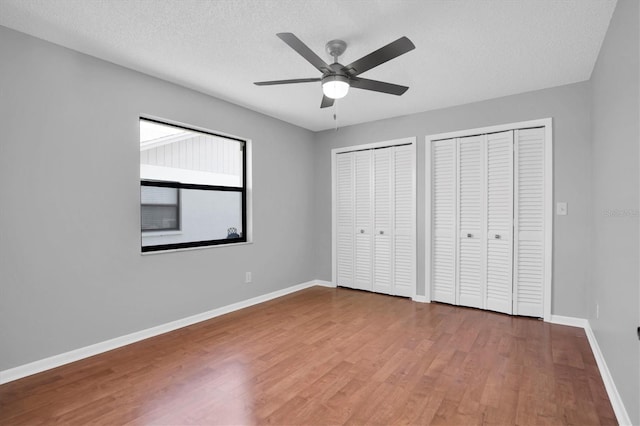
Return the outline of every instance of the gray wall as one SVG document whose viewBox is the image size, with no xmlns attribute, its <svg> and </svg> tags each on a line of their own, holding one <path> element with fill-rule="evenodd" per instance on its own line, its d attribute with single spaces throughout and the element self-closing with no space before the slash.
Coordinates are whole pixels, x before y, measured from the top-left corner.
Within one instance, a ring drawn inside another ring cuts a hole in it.
<svg viewBox="0 0 640 426">
<path fill-rule="evenodd" d="M 554 200 L 568 202 L 569 216 L 554 216 L 552 314 L 586 318 L 585 284 L 589 279 L 590 213 L 591 200 L 590 195 L 591 163 L 589 89 L 588 83 L 579 83 L 445 109 L 347 127 L 338 130 L 318 133 L 315 142 L 315 183 L 317 220 L 316 229 L 316 276 L 320 279 L 331 280 L 331 175 L 330 152 L 333 148 L 414 136 L 418 140 L 417 163 L 418 294 L 424 295 L 425 239 L 425 188 L 424 141 L 426 135 L 550 117 L 554 118 Z"/>
<path fill-rule="evenodd" d="M 0 371 L 314 279 L 313 259 L 314 214 L 313 207 L 313 136 L 310 132 L 190 90 L 0 27 L 0 316 Z M 148 114 L 253 139 L 253 168 L 254 244 L 150 255 L 140 255 L 138 114 Z M 244 284 L 244 271 L 252 271 L 254 284 Z"/>
<path fill-rule="evenodd" d="M 640 326 L 639 263 L 640 256 L 639 241 L 640 228 L 639 171 L 640 110 L 639 105 L 639 4 L 637 0 L 619 0 L 592 75 L 593 201 L 592 209 L 594 225 L 593 279 L 589 294 L 588 311 L 590 323 L 633 424 L 640 424 L 640 344 L 636 335 L 636 327 Z M 599 304 L 599 320 L 595 313 L 595 304 Z"/>
</svg>

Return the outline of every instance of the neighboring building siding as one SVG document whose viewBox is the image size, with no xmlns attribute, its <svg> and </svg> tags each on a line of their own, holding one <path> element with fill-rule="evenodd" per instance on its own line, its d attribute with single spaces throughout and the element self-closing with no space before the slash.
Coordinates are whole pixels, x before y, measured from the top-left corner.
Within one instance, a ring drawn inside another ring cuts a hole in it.
<svg viewBox="0 0 640 426">
<path fill-rule="evenodd" d="M 153 165 L 215 173 L 237 175 L 241 173 L 240 157 L 237 152 L 239 142 L 231 140 L 202 135 L 198 135 L 191 138 L 141 151 L 140 156 L 141 164 Z"/>
</svg>

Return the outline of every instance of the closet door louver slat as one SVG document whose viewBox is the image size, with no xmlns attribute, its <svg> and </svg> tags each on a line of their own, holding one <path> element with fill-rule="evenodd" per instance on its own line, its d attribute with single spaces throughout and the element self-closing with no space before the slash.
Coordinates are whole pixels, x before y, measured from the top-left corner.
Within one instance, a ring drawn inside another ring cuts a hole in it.
<svg viewBox="0 0 640 426">
<path fill-rule="evenodd" d="M 434 141 L 431 146 L 432 194 L 432 245 L 431 274 L 432 296 L 433 300 L 452 304 L 456 302 L 456 232 L 456 139 Z"/>
<path fill-rule="evenodd" d="M 543 317 L 544 261 L 544 213 L 546 208 L 544 196 L 545 182 L 544 172 L 545 152 L 545 132 L 543 128 L 517 130 L 515 151 L 516 165 L 516 197 L 514 268 L 514 314 L 539 317 Z"/>
<path fill-rule="evenodd" d="M 485 284 L 483 279 L 484 275 L 485 255 L 484 242 L 486 241 L 484 226 L 485 215 L 484 190 L 484 136 L 473 136 L 458 139 L 457 155 L 458 161 L 458 241 L 458 263 L 457 304 L 467 306 L 480 308 L 484 307 L 483 298 Z"/>
<path fill-rule="evenodd" d="M 355 282 L 355 288 L 365 290 L 372 290 L 372 192 L 371 176 L 372 170 L 372 156 L 371 151 L 359 151 L 355 153 L 355 192 L 354 196 L 355 200 Z"/>
<path fill-rule="evenodd" d="M 415 291 L 416 274 L 415 255 L 416 251 L 415 222 L 415 199 L 413 155 L 412 146 L 406 145 L 393 148 L 393 222 L 395 226 L 393 233 L 393 294 L 402 296 L 411 297 Z"/>
<path fill-rule="evenodd" d="M 354 157 L 353 153 L 345 153 L 336 156 L 336 176 L 337 180 L 336 191 L 336 285 L 353 288 L 355 285 L 354 276 L 354 198 L 353 187 L 354 179 L 353 175 L 354 171 Z"/>
<path fill-rule="evenodd" d="M 487 236 L 486 243 L 486 309 L 510 314 L 512 313 L 513 287 L 513 242 L 512 238 L 513 222 L 513 131 L 486 135 L 486 196 L 487 210 L 486 230 Z"/>
<path fill-rule="evenodd" d="M 392 158 L 392 148 L 385 148 L 373 150 L 374 162 L 374 225 L 373 236 L 374 246 L 373 269 L 373 291 L 388 294 L 393 294 L 393 262 L 392 231 L 393 213 L 392 204 L 393 194 L 392 179 L 393 175 Z"/>
</svg>

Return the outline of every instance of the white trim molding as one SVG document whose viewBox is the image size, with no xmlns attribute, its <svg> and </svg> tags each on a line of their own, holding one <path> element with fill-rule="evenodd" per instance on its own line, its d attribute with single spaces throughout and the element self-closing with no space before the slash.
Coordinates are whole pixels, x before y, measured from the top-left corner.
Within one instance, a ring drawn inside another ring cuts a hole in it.
<svg viewBox="0 0 640 426">
<path fill-rule="evenodd" d="M 632 423 L 621 397 L 618 391 L 612 376 L 609 370 L 604 357 L 600 349 L 596 338 L 588 321 L 585 331 L 597 364 L 610 401 L 618 422 L 622 426 L 631 426 Z"/>
<path fill-rule="evenodd" d="M 336 288 L 337 286 L 334 282 L 319 280 L 318 280 L 313 281 L 313 282 L 315 286 L 319 286 L 332 288 Z"/>
<path fill-rule="evenodd" d="M 552 315 L 549 322 L 554 324 L 570 326 L 582 328 L 586 330 L 589 325 L 588 320 L 581 318 L 561 316 L 559 315 Z"/>
<path fill-rule="evenodd" d="M 381 148 L 389 147 L 393 146 L 409 144 L 416 144 L 416 137 L 411 137 L 401 138 L 392 140 L 376 142 L 331 149 L 332 155 L 340 153 Z"/>
<path fill-rule="evenodd" d="M 336 287 L 334 283 L 327 281 L 313 280 L 263 295 L 228 305 L 205 312 L 139 331 L 60 354 L 2 371 L 0 371 L 0 384 L 6 383 L 67 364 L 131 344 L 137 342 L 226 314 L 315 286 L 330 287 Z"/>
<path fill-rule="evenodd" d="M 550 323 L 583 328 L 591 348 L 610 401 L 618 422 L 622 426 L 632 425 L 630 418 L 607 365 L 604 357 L 599 347 L 597 340 L 588 320 L 580 318 L 551 315 Z"/>
</svg>

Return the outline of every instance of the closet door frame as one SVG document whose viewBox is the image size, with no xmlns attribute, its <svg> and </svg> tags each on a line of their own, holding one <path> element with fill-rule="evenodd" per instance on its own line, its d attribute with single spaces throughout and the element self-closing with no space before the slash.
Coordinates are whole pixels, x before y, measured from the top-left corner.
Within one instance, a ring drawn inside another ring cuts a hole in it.
<svg viewBox="0 0 640 426">
<path fill-rule="evenodd" d="M 417 202 L 416 148 L 417 137 L 409 137 L 404 138 L 364 144 L 332 149 L 331 152 L 331 168 L 332 190 L 332 282 L 335 286 L 337 282 L 337 211 L 336 207 L 337 197 L 337 176 L 336 169 L 337 155 L 343 153 L 405 145 L 410 145 L 412 150 L 412 180 L 414 184 L 413 193 L 414 202 Z M 413 212 L 414 245 L 415 253 L 414 264 L 417 270 L 417 234 L 416 229 L 417 204 L 415 204 Z M 417 279 L 416 278 L 411 298 L 416 300 L 416 293 Z"/>
<path fill-rule="evenodd" d="M 551 321 L 552 290 L 553 228 L 553 137 L 552 118 L 540 119 L 472 129 L 429 135 L 425 136 L 425 249 L 425 296 L 416 296 L 422 301 L 428 303 L 432 301 L 431 275 L 431 268 L 432 250 L 431 246 L 432 234 L 432 192 L 431 147 L 432 143 L 439 140 L 459 138 L 477 135 L 537 127 L 544 127 L 545 136 L 544 149 L 544 205 L 544 248 L 545 252 L 544 259 L 544 273 L 543 296 L 544 310 L 543 321 Z"/>
</svg>

